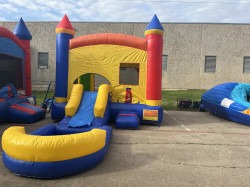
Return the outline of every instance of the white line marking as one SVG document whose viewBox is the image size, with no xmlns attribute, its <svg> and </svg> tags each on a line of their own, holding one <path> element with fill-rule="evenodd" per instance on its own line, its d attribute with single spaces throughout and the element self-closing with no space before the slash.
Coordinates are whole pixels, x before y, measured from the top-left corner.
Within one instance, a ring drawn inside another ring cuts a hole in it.
<svg viewBox="0 0 250 187">
<path fill-rule="evenodd" d="M 174 117 L 170 115 L 167 111 L 165 111 L 163 112 L 167 114 L 176 122 L 183 128 L 187 131 L 192 131 L 190 129 L 180 122 Z"/>
</svg>

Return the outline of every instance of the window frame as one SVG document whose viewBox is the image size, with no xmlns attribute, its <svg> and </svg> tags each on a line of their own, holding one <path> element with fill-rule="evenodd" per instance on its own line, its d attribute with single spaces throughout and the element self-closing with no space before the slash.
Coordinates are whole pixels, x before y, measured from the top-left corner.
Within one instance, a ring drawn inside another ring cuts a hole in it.
<svg viewBox="0 0 250 187">
<path fill-rule="evenodd" d="M 168 72 L 168 55 L 162 55 L 162 72 Z M 163 61 L 164 57 L 166 58 L 166 63 L 164 63 L 164 59 Z M 165 67 L 165 68 L 164 69 L 164 67 Z"/>
<path fill-rule="evenodd" d="M 47 69 L 48 68 L 49 58 L 49 52 L 38 52 L 38 68 L 41 69 Z M 45 65 L 44 61 L 42 64 L 41 59 L 41 55 L 45 55 L 46 53 L 47 57 L 47 61 Z"/>
<path fill-rule="evenodd" d="M 139 86 L 140 80 L 139 81 L 140 73 L 140 63 L 127 63 L 124 62 L 120 63 L 119 70 L 119 85 L 124 85 Z M 122 73 L 128 73 L 124 71 L 129 71 L 129 69 L 133 69 L 137 71 L 137 77 L 136 77 L 137 79 L 135 83 L 133 83 L 129 82 L 130 81 L 131 81 L 130 79 L 122 79 L 123 77 Z M 123 82 L 126 80 L 126 81 L 129 81 L 128 82 Z"/>
<path fill-rule="evenodd" d="M 205 58 L 204 69 L 204 73 L 216 73 L 217 61 L 217 57 L 214 55 L 206 55 Z M 213 69 L 211 67 L 209 68 L 213 70 L 209 70 L 208 68 L 208 64 L 209 60 L 206 58 L 212 58 L 212 57 L 216 60 L 211 62 L 214 62 L 215 64 Z"/>
<path fill-rule="evenodd" d="M 243 59 L 243 73 L 246 74 L 250 74 L 250 56 L 244 56 Z M 249 70 L 247 71 L 246 72 L 245 63 L 248 62 L 244 59 L 249 59 L 248 64 L 249 62 L 248 67 L 249 65 Z"/>
</svg>

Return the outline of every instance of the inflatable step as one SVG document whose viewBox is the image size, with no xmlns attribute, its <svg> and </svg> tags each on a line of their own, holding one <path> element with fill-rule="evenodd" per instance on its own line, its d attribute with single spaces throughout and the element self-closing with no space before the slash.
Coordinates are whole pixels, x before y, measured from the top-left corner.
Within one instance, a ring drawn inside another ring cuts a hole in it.
<svg viewBox="0 0 250 187">
<path fill-rule="evenodd" d="M 138 113 L 130 112 L 121 112 L 117 115 L 115 123 L 115 127 L 118 129 L 138 129 L 139 125 L 139 118 L 137 114 Z"/>
<path fill-rule="evenodd" d="M 8 120 L 9 122 L 28 123 L 33 123 L 41 119 L 45 118 L 46 112 L 44 109 L 29 103 L 17 103 L 19 104 L 14 104 L 10 106 L 9 105 L 8 114 Z"/>
</svg>

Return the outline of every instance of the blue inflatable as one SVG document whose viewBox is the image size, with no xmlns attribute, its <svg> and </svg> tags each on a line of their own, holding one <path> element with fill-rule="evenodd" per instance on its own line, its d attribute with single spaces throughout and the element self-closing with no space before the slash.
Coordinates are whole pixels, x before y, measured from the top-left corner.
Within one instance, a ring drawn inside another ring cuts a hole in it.
<svg viewBox="0 0 250 187">
<path fill-rule="evenodd" d="M 98 128 L 94 128 L 90 131 L 81 133 L 63 135 L 59 134 L 56 128 L 56 125 L 47 125 L 28 135 L 25 132 L 24 127 L 11 127 L 6 130 L 3 135 L 2 140 L 3 151 L 2 158 L 4 164 L 9 170 L 18 175 L 39 178 L 56 178 L 70 175 L 82 172 L 95 166 L 102 160 L 106 153 L 112 132 L 112 128 L 109 126 L 103 126 Z M 12 139 L 12 141 L 8 140 Z"/>
<path fill-rule="evenodd" d="M 57 125 L 49 124 L 35 131 L 30 134 L 26 134 L 24 127 L 10 127 L 3 133 L 2 140 L 3 156 L 2 154 L 3 163 L 9 170 L 18 175 L 36 178 L 57 178 L 71 175 L 85 171 L 95 166 L 102 160 L 106 153 L 113 129 L 107 125 L 110 115 L 110 106 L 109 85 L 101 85 L 98 90 L 98 92 L 83 92 L 81 84 L 76 84 L 69 100 L 65 108 L 65 112 L 66 116 Z M 70 126 L 69 124 L 72 119 L 76 125 Z M 79 102 L 79 104 L 76 108 L 77 103 L 75 101 Z M 70 104 L 74 102 L 74 106 Z M 63 111 L 60 115 L 64 113 Z"/>
<path fill-rule="evenodd" d="M 35 105 L 37 99 L 33 96 L 27 96 L 19 94 L 18 94 L 16 89 L 13 85 L 9 83 L 0 89 L 0 122 L 4 122 L 25 123 L 33 123 L 41 119 L 45 118 L 46 112 L 44 109 Z"/>
<path fill-rule="evenodd" d="M 201 104 L 202 108 L 208 111 L 214 115 L 219 116 L 228 120 L 238 123 L 244 124 L 250 126 L 250 99 L 249 101 L 250 95 L 250 84 L 240 83 L 234 82 L 230 82 L 228 83 L 224 83 L 216 86 L 212 88 L 203 94 L 201 98 Z"/>
</svg>

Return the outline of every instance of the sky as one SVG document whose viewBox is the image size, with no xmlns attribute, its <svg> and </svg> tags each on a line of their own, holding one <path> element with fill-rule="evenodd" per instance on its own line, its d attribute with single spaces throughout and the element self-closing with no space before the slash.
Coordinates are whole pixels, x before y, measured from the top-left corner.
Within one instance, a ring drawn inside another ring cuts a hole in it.
<svg viewBox="0 0 250 187">
<path fill-rule="evenodd" d="M 65 13 L 69 17 L 70 21 L 93 22 L 149 22 L 155 14 L 156 14 L 161 22 L 166 22 L 170 23 L 174 22 L 189 23 L 250 23 L 250 0 L 60 0 L 0 0 L 0 21 L 17 21 L 22 17 L 24 21 L 60 21 Z"/>
</svg>

